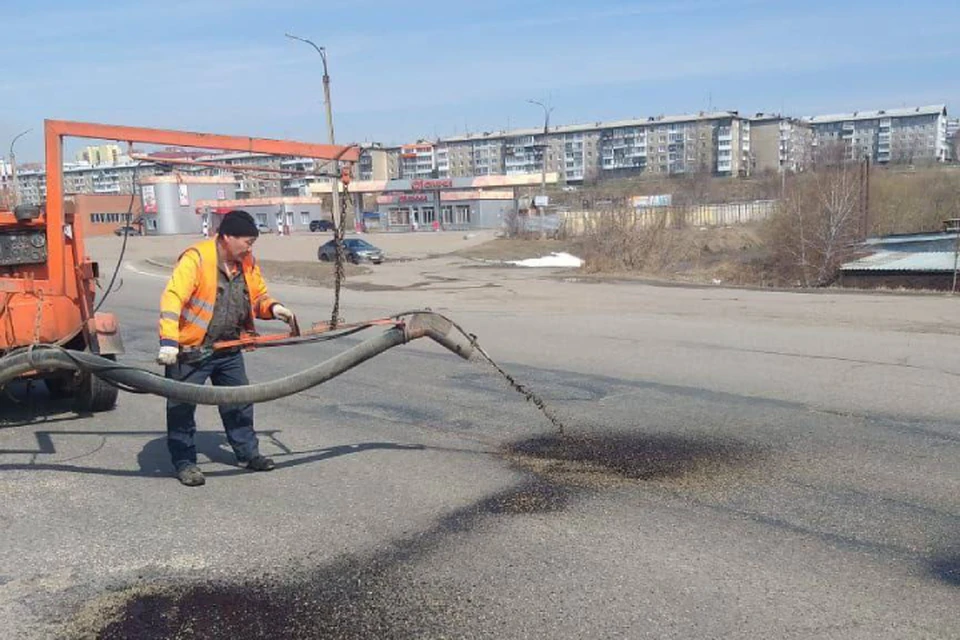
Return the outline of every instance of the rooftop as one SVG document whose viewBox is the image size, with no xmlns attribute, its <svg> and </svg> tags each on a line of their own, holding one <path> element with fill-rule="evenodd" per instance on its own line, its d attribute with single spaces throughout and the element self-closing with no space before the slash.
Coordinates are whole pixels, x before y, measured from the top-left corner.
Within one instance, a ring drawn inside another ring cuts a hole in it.
<svg viewBox="0 0 960 640">
<path fill-rule="evenodd" d="M 956 240 L 959 233 L 951 231 L 944 231 L 940 232 L 925 232 L 905 234 L 899 234 L 867 238 L 864 242 L 868 245 L 888 245 L 908 243 L 936 242 L 946 240 Z"/>
<path fill-rule="evenodd" d="M 698 114 L 667 116 L 660 116 L 612 121 L 555 126 L 549 129 L 549 133 L 576 133 L 596 130 L 656 125 L 735 118 L 740 116 L 737 111 L 720 111 L 718 112 L 702 112 Z M 441 138 L 438 142 L 461 142 L 536 135 L 543 134 L 543 127 L 536 127 L 471 134 Z"/>
<path fill-rule="evenodd" d="M 845 264 L 840 267 L 842 272 L 923 272 L 932 273 L 953 272 L 955 268 L 956 253 L 952 252 L 890 252 L 882 251 Z"/>
<path fill-rule="evenodd" d="M 823 124 L 863 120 L 870 120 L 882 118 L 891 118 L 924 115 L 946 115 L 946 105 L 936 105 L 880 110 L 860 111 L 844 114 L 836 114 L 807 117 L 802 120 L 813 124 Z"/>
</svg>

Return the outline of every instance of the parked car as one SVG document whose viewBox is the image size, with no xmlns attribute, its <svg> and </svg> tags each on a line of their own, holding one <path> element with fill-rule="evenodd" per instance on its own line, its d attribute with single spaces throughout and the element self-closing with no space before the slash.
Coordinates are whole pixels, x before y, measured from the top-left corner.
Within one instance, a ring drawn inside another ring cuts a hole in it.
<svg viewBox="0 0 960 640">
<path fill-rule="evenodd" d="M 140 230 L 136 227 L 127 225 L 119 227 L 114 230 L 114 234 L 118 236 L 129 235 L 140 235 Z"/>
<path fill-rule="evenodd" d="M 382 250 L 359 238 L 346 238 L 343 240 L 345 257 L 349 261 L 357 264 L 361 262 L 368 261 L 374 264 L 380 264 L 384 258 Z M 335 260 L 336 250 L 334 240 L 330 240 L 318 248 L 318 257 L 320 261 L 326 262 Z"/>
<path fill-rule="evenodd" d="M 266 224 L 261 222 L 257 224 L 257 228 L 258 230 L 261 234 L 266 233 L 270 233 L 271 231 L 270 227 Z"/>
<path fill-rule="evenodd" d="M 326 220 L 311 220 L 309 224 L 309 229 L 311 232 L 315 232 L 332 231 L 334 227 L 332 221 Z"/>
</svg>

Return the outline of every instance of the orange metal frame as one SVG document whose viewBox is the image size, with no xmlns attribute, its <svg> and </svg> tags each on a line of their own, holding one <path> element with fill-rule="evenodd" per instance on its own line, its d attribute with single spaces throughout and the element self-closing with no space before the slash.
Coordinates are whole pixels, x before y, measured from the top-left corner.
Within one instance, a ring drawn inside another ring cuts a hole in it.
<svg viewBox="0 0 960 640">
<path fill-rule="evenodd" d="M 91 315 L 94 296 L 92 264 L 85 256 L 81 225 L 71 225 L 71 238 L 65 235 L 65 225 L 69 220 L 64 208 L 63 173 L 63 138 L 72 137 L 196 148 L 295 156 L 351 163 L 358 162 L 360 150 L 355 146 L 344 146 L 134 127 L 54 120 L 45 120 L 44 127 L 46 178 L 46 205 L 39 218 L 28 222 L 18 222 L 12 212 L 0 211 L 0 228 L 46 228 L 48 258 L 45 265 L 31 265 L 0 270 L 0 311 L 6 311 L 8 317 L 0 320 L 12 326 L 12 337 L 7 326 L 0 333 L 0 349 L 26 344 L 66 339 L 84 325 Z"/>
</svg>

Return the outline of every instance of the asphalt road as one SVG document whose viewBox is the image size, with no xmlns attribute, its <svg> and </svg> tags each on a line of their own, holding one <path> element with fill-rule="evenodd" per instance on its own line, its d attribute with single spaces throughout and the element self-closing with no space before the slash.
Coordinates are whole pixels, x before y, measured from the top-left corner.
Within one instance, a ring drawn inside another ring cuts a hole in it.
<svg viewBox="0 0 960 640">
<path fill-rule="evenodd" d="M 271 638 L 954 638 L 960 636 L 960 430 L 953 390 L 960 374 L 956 301 L 944 297 L 778 293 L 567 282 L 519 269 L 476 268 L 451 260 L 428 260 L 395 267 L 376 291 L 345 291 L 345 315 L 350 320 L 421 306 L 446 311 L 465 325 L 506 369 L 543 396 L 566 424 L 568 438 L 560 438 L 535 408 L 482 365 L 462 361 L 432 344 L 404 345 L 310 392 L 255 408 L 263 449 L 279 462 L 275 472 L 257 475 L 234 467 L 214 409 L 201 407 L 199 444 L 208 481 L 203 488 L 184 488 L 172 477 L 165 451 L 162 399 L 124 394 L 114 412 L 80 419 L 35 391 L 25 404 L 0 403 L 0 624 L 4 637 Z M 121 318 L 128 362 L 151 367 L 161 277 L 125 269 L 123 286 L 108 304 Z M 260 351 L 247 357 L 250 378 L 261 381 L 297 371 L 359 340 L 351 336 L 343 343 Z M 280 286 L 273 292 L 306 320 L 322 320 L 329 313 L 330 291 Z"/>
</svg>

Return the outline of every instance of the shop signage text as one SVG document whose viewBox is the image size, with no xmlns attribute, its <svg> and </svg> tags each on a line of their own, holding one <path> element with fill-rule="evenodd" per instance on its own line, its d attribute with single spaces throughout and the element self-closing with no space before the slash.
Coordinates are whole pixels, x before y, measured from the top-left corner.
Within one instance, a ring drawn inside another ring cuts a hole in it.
<svg viewBox="0 0 960 640">
<path fill-rule="evenodd" d="M 416 191 L 440 189 L 453 187 L 453 179 L 440 179 L 426 180 L 418 179 L 411 181 L 411 189 Z"/>
<path fill-rule="evenodd" d="M 398 199 L 400 203 L 426 202 L 432 199 L 430 197 L 428 194 L 401 194 Z"/>
</svg>

